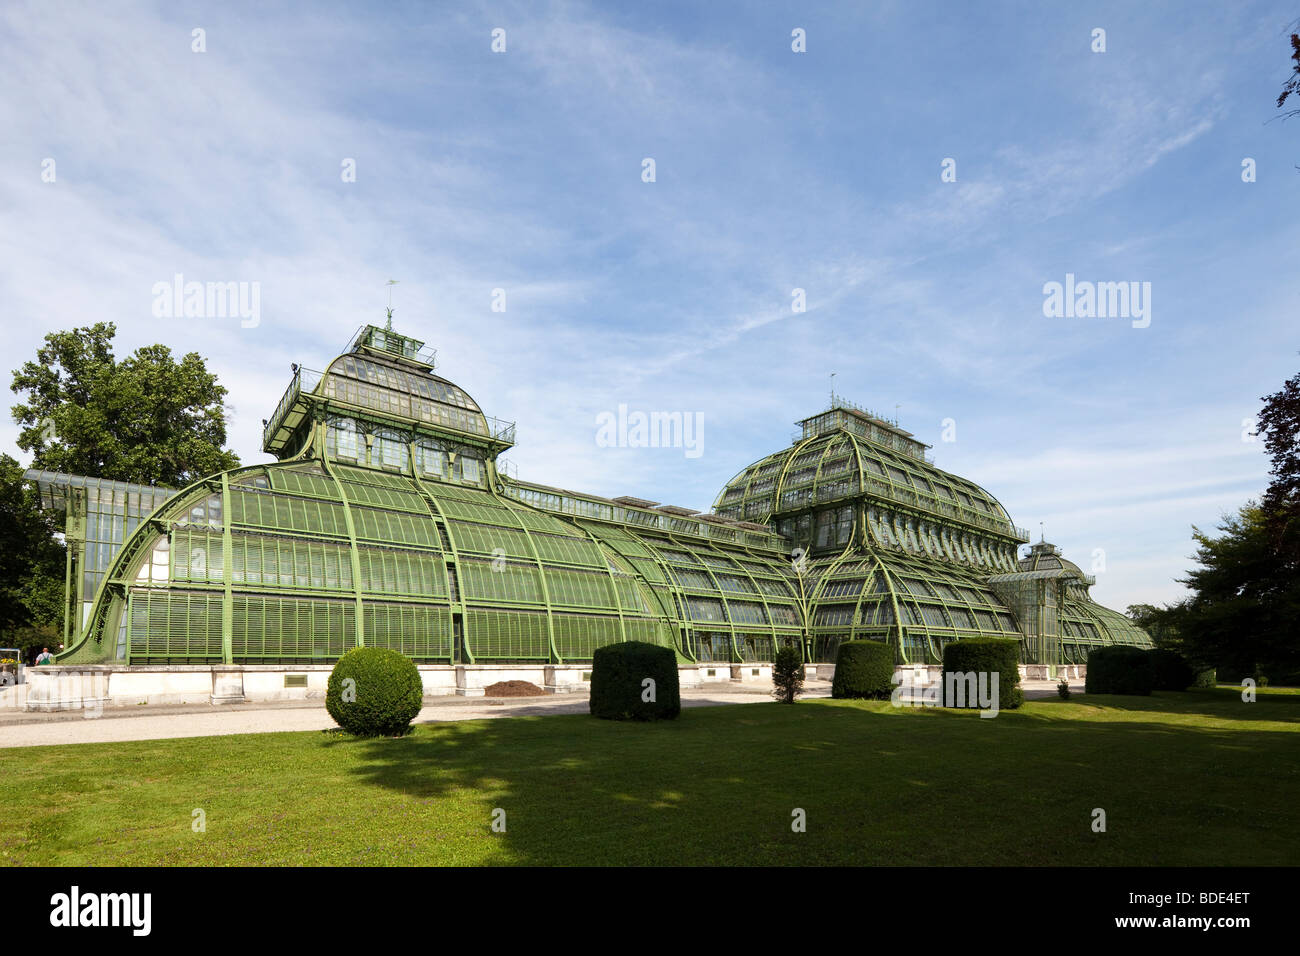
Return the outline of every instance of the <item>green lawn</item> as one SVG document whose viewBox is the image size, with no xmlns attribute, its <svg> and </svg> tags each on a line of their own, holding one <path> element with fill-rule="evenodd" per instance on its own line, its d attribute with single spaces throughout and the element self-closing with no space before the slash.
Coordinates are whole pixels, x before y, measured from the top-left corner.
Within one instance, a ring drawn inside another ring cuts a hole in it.
<svg viewBox="0 0 1300 956">
<path fill-rule="evenodd" d="M 1300 691 L 1268 688 L 1251 705 L 1224 688 L 1143 698 L 1101 697 L 1035 702 L 988 720 L 969 712 L 894 709 L 887 703 L 811 701 L 688 709 L 676 722 L 654 725 L 603 722 L 586 716 L 516 718 L 421 726 L 404 739 L 356 740 L 329 733 L 290 733 L 0 750 L 0 862 L 6 865 L 437 864 L 1046 864 L 1223 865 L 1300 863 L 1294 830 L 1300 798 Z M 1095 807 L 1107 811 L 1107 833 L 1089 829 Z M 807 813 L 807 833 L 791 832 L 792 809 Z M 506 810 L 506 833 L 490 831 L 492 810 Z M 195 807 L 206 813 L 206 833 L 190 828 Z"/>
</svg>

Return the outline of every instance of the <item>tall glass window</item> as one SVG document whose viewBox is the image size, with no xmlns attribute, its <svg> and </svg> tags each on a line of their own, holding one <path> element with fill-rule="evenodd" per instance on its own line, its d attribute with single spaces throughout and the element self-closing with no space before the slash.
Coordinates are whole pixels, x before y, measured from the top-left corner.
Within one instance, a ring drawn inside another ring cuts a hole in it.
<svg viewBox="0 0 1300 956">
<path fill-rule="evenodd" d="M 358 437 L 356 423 L 350 419 L 340 419 L 329 424 L 327 428 L 327 452 L 337 458 L 346 459 L 354 462 L 358 460 Z"/>
<path fill-rule="evenodd" d="M 422 475 L 429 477 L 442 478 L 446 477 L 446 454 L 442 449 L 431 443 L 423 442 L 416 446 L 416 453 L 417 463 Z"/>
</svg>

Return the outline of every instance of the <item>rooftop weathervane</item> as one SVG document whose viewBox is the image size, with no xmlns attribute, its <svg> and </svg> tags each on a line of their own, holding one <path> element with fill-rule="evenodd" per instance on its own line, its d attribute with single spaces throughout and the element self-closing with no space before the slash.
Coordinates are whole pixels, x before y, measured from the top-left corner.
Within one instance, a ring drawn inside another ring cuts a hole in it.
<svg viewBox="0 0 1300 956">
<path fill-rule="evenodd" d="M 393 309 L 391 304 L 392 286 L 398 284 L 399 280 L 388 279 L 387 284 L 389 291 L 389 297 L 387 311 L 386 332 L 393 332 L 392 323 L 392 317 Z"/>
</svg>

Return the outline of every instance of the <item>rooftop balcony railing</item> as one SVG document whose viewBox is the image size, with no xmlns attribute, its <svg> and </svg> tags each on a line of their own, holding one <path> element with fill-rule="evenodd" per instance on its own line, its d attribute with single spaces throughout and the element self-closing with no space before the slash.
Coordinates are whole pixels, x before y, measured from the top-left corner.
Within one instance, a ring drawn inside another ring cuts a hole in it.
<svg viewBox="0 0 1300 956">
<path fill-rule="evenodd" d="M 923 443 L 887 431 L 882 435 L 873 433 L 873 428 L 865 423 L 840 416 L 835 416 L 829 412 L 824 414 L 832 417 L 822 420 L 805 422 L 801 430 L 793 432 L 791 436 L 791 444 L 797 444 L 802 440 L 841 430 L 847 431 L 865 440 L 888 448 L 934 466 L 934 456 L 927 451 Z"/>
<path fill-rule="evenodd" d="M 263 444 L 264 449 L 282 424 L 285 418 L 303 392 L 311 393 L 323 378 L 323 373 L 317 370 L 298 367 L 293 376 L 273 415 L 264 427 Z"/>
<path fill-rule="evenodd" d="M 516 422 L 507 422 L 491 417 L 485 416 L 487 423 L 490 437 L 497 440 L 514 444 L 516 435 Z"/>
<path fill-rule="evenodd" d="M 430 367 L 436 367 L 436 349 L 424 347 L 423 342 L 401 334 L 371 325 L 364 325 L 353 336 L 352 350 L 365 346 L 406 358 L 419 362 Z"/>
</svg>

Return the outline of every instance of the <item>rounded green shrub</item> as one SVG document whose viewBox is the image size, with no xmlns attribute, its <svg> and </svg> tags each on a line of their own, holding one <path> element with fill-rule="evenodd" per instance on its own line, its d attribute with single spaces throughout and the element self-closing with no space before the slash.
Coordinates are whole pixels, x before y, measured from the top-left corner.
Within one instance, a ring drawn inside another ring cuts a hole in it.
<svg viewBox="0 0 1300 956">
<path fill-rule="evenodd" d="M 1019 708 L 1024 702 L 1018 667 L 1019 642 L 1011 639 L 995 638 L 969 638 L 945 644 L 943 652 L 943 690 L 945 707 L 956 707 L 959 702 L 968 707 L 978 707 L 979 681 L 984 680 L 989 693 L 993 692 L 991 674 L 998 674 L 996 705 L 999 710 Z M 973 701 L 965 683 L 960 698 L 953 693 L 956 689 L 956 679 L 950 680 L 949 674 L 961 675 L 969 673 L 976 674 L 976 689 Z"/>
<path fill-rule="evenodd" d="M 1193 686 L 1199 689 L 1213 688 L 1217 686 L 1217 676 L 1215 668 L 1210 668 L 1199 671 L 1196 673 Z"/>
<path fill-rule="evenodd" d="M 671 648 L 638 641 L 630 641 L 603 646 L 593 652 L 590 694 L 590 713 L 599 718 L 615 720 L 652 720 L 675 719 L 681 712 L 680 688 L 676 654 Z"/>
<path fill-rule="evenodd" d="M 893 648 L 888 643 L 872 640 L 852 640 L 841 642 L 838 648 L 832 685 L 832 697 L 843 699 L 890 699 L 893 689 L 893 678 L 895 661 Z"/>
<path fill-rule="evenodd" d="M 1153 648 L 1146 652 L 1150 658 L 1154 674 L 1154 690 L 1185 691 L 1195 682 L 1196 674 L 1191 666 L 1179 653 L 1163 648 Z"/>
<path fill-rule="evenodd" d="M 1085 690 L 1089 694 L 1149 695 L 1155 685 L 1156 675 L 1151 656 L 1142 648 L 1119 645 L 1094 648 L 1088 656 Z"/>
<path fill-rule="evenodd" d="M 361 647 L 345 653 L 335 665 L 327 684 L 326 710 L 342 729 L 356 736 L 396 736 L 404 733 L 421 708 L 423 699 L 423 683 L 415 663 L 397 651 L 383 648 Z"/>
</svg>

